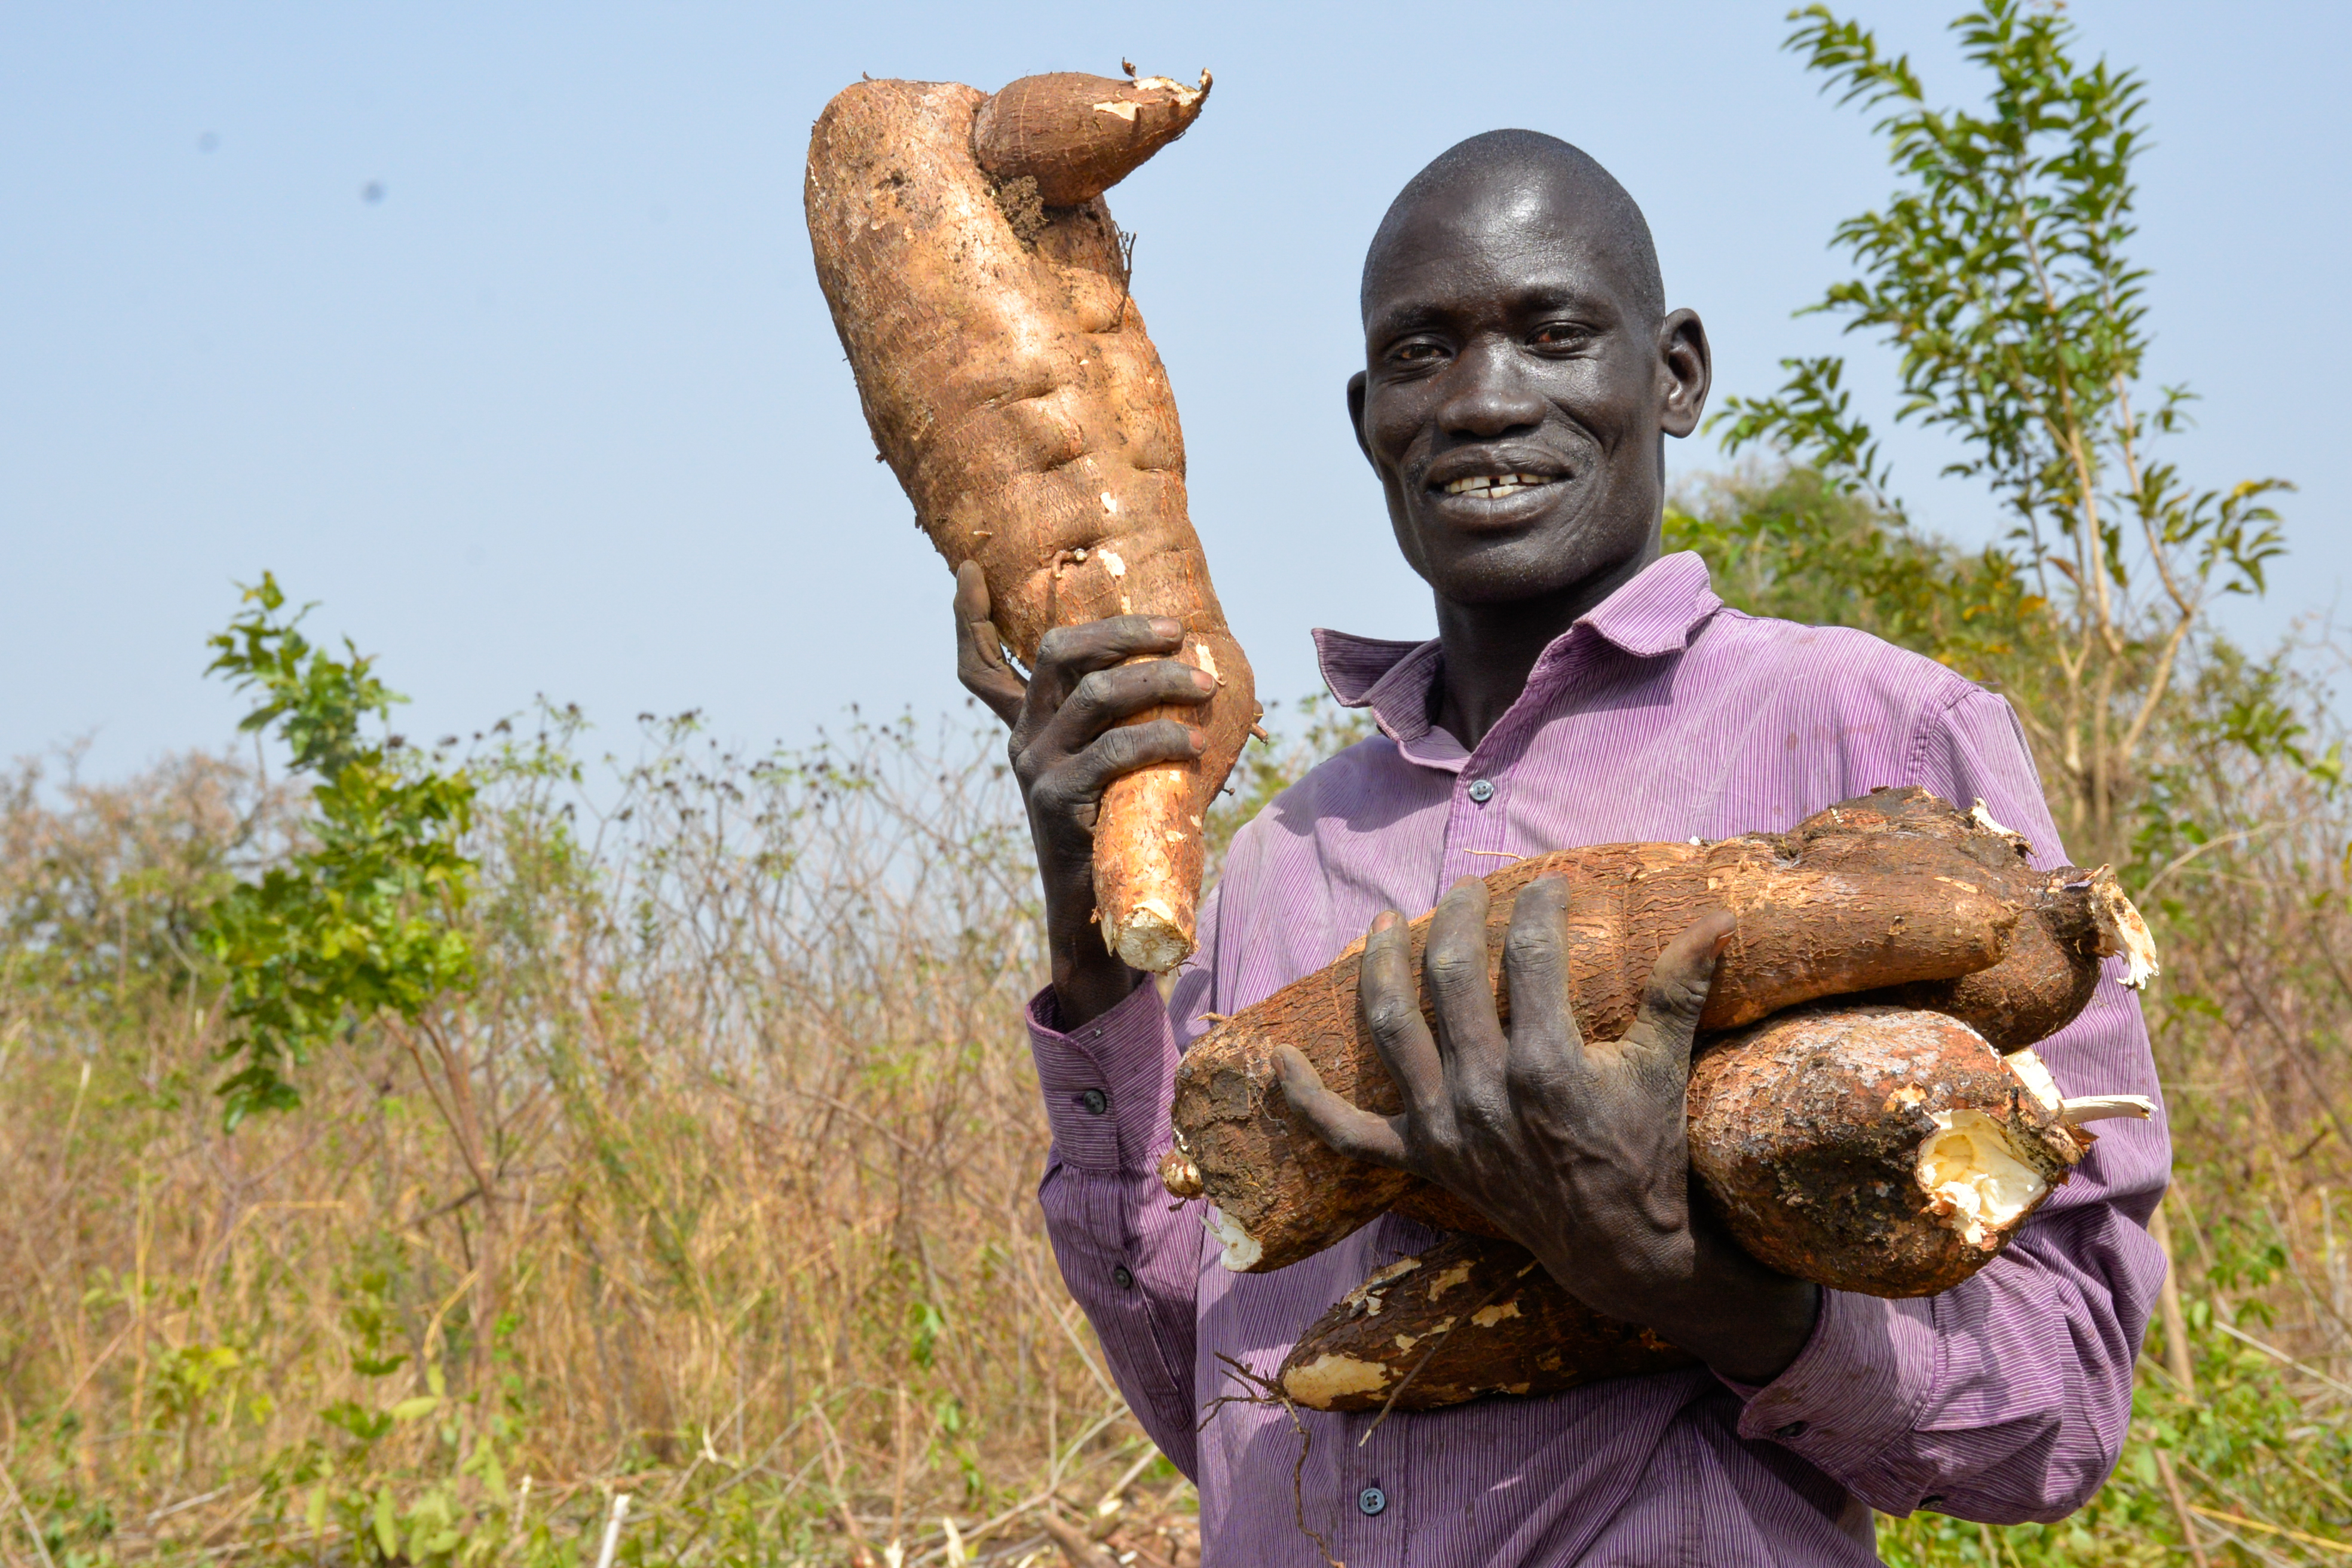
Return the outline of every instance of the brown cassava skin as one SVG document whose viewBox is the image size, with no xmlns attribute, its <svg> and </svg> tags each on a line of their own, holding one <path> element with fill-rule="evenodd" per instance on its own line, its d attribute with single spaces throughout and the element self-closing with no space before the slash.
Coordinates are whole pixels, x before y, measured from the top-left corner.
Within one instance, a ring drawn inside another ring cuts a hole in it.
<svg viewBox="0 0 2352 1568">
<path fill-rule="evenodd" d="M 1564 874 L 1571 883 L 1567 950 L 1576 1017 L 1588 1038 L 1614 1039 L 1632 1023 L 1660 952 L 1703 913 L 1728 908 L 1739 923 L 1720 961 L 1701 1027 L 1734 1028 L 1803 1001 L 1907 983 L 1952 979 L 1994 965 L 2026 905 L 2016 889 L 2000 887 L 1957 845 L 1931 836 L 1856 832 L 1751 836 L 1710 845 L 1626 844 L 1567 850 L 1523 860 L 1489 877 L 1488 959 L 1499 990 L 1502 948 L 1517 891 L 1543 875 Z M 1177 1073 L 1172 1115 L 1181 1146 L 1195 1165 L 1209 1200 L 1260 1245 L 1253 1272 L 1279 1268 L 1330 1245 L 1391 1206 L 1441 1228 L 1491 1231 L 1486 1223 L 1449 1194 L 1401 1172 L 1362 1164 L 1334 1152 L 1292 1115 L 1272 1059 L 1280 1045 L 1300 1048 L 1331 1091 L 1374 1113 L 1394 1114 L 1402 1104 L 1364 1024 L 1357 998 L 1360 942 L 1335 963 L 1243 1011 L 1192 1046 Z M 1411 925 L 1416 970 L 1430 922 L 1426 915 Z"/>
<path fill-rule="evenodd" d="M 1759 835 L 1710 846 L 1613 845 L 1531 858 L 1490 876 L 1489 956 L 1504 1017 L 1500 953 L 1517 889 L 1556 869 L 1578 884 L 1570 907 L 1570 958 L 1577 1019 L 1589 1038 L 1613 1039 L 1630 1024 L 1657 952 L 1706 908 L 1731 907 L 1741 925 L 1720 966 L 1701 1027 L 1736 1027 L 1801 1002 L 1858 994 L 1959 1017 L 2007 1052 L 2053 1034 L 2087 1005 L 2107 943 L 2092 914 L 2090 889 L 2113 879 L 2072 868 L 2035 872 L 2017 836 L 1961 813 L 1924 790 L 1906 787 L 1838 803 L 1781 835 Z M 1334 1091 L 1369 1110 L 1392 1114 L 1402 1105 L 1356 1007 L 1358 944 L 1333 964 L 1262 1001 L 1194 1044 L 1179 1070 L 1172 1120 L 1206 1196 L 1261 1244 L 1260 1272 L 1328 1247 L 1389 1208 L 1442 1229 L 1496 1235 L 1489 1221 L 1446 1191 L 1407 1174 L 1340 1157 L 1293 1119 L 1271 1062 L 1276 1046 L 1297 1045 Z M 1417 960 L 1428 921 L 1413 925 Z"/>
<path fill-rule="evenodd" d="M 1793 1010 L 1711 1044 L 1695 1059 L 1686 1101 L 1692 1167 L 1742 1248 L 1780 1272 L 1833 1289 L 1893 1299 L 1937 1294 L 1966 1279 L 2005 1246 L 2042 1198 L 1974 1245 L 1950 1222 L 1948 1205 L 1930 1196 L 1918 1179 L 1918 1154 L 1938 1111 L 1976 1110 L 2006 1128 L 2011 1152 L 2053 1189 L 2067 1179 L 2090 1135 L 2065 1129 L 1975 1029 L 1943 1013 L 1879 1005 L 1841 1005 Z"/>
<path fill-rule="evenodd" d="M 2101 977 L 2100 959 L 2114 949 L 2102 931 L 2083 884 L 2105 874 L 2066 867 L 2052 876 L 2036 877 L 2027 861 L 2027 840 L 1962 816 L 1923 788 L 1881 790 L 1807 819 L 1811 832 L 1851 830 L 1923 834 L 1954 843 L 1989 871 L 2008 880 L 2032 877 L 2033 917 L 2021 921 L 2000 964 L 1957 979 L 1895 987 L 1881 999 L 1902 1005 L 1946 1013 L 1969 1024 L 2000 1053 L 2023 1048 L 2057 1032 L 2086 1008 Z"/>
<path fill-rule="evenodd" d="M 1196 88 L 1165 78 L 1122 79 L 1070 72 L 1046 73 L 1013 81 L 981 105 L 973 121 L 972 146 L 979 166 L 1000 181 L 1032 178 L 1041 201 L 1048 206 L 1077 205 L 1102 195 L 1168 142 L 1181 135 L 1199 116 L 1212 84 L 1204 70 Z"/>
<path fill-rule="evenodd" d="M 1695 1063 L 1687 1105 L 1692 1161 L 1718 1215 L 1754 1255 L 1783 1271 L 1826 1286 L 1884 1297 L 1928 1296 L 1959 1283 L 1999 1253 L 2048 1194 L 1975 1246 L 1964 1240 L 1916 1180 L 1916 1152 L 1939 1110 L 1979 1110 L 2013 1130 L 2013 1147 L 2053 1189 L 2067 1179 L 2090 1135 L 2067 1130 L 1974 1030 L 1944 1014 L 1882 1005 L 1835 1004 L 1791 1011 L 1713 1042 Z M 1540 1396 L 1601 1379 L 1692 1365 L 1694 1359 L 1644 1329 L 1594 1314 L 1515 1243 L 1455 1233 L 1419 1256 L 1380 1271 L 1308 1327 L 1287 1354 L 1277 1378 L 1296 1402 L 1324 1410 L 1434 1409 L 1496 1394 Z"/>
<path fill-rule="evenodd" d="M 1510 1243 L 1457 1235 L 1380 1271 L 1307 1329 L 1286 1358 L 1276 1378 L 1294 1402 L 1317 1410 L 1378 1411 L 1394 1398 L 1394 1408 L 1408 1411 L 1441 1408 L 1490 1394 L 1537 1395 L 1558 1393 L 1585 1383 L 1696 1364 L 1696 1359 L 1644 1329 L 1599 1315 L 1557 1284 L 1528 1251 Z"/>
<path fill-rule="evenodd" d="M 1183 447 L 1171 388 L 1128 289 L 1115 226 L 1097 190 L 1044 212 L 1026 237 L 1016 232 L 974 152 L 975 123 L 989 96 L 960 85 L 878 79 L 848 87 L 827 106 L 812 132 L 804 199 L 816 267 L 876 443 L 914 505 L 918 521 L 952 568 L 970 559 L 985 573 L 994 622 L 1014 656 L 1029 664 L 1048 629 L 1129 613 L 1177 617 L 1187 630 L 1180 658 L 1215 675 L 1221 687 L 1205 708 L 1150 710 L 1134 722 L 1178 716 L 1208 736 L 1199 761 L 1154 764 L 1118 779 L 1104 795 L 1096 826 L 1096 894 L 1108 943 L 1135 967 L 1164 971 L 1191 952 L 1203 853 L 1202 822 L 1258 714 L 1248 664 L 1227 627 L 1187 512 Z M 1164 142 L 1164 124 L 1139 112 L 1135 121 L 1099 112 L 1063 125 L 1070 165 L 1113 177 L 1134 166 L 1139 125 Z M 1045 116 L 1022 110 L 996 122 L 1022 127 L 1010 164 L 1050 174 Z M 1024 101 L 1067 102 L 1068 94 L 1016 83 Z M 1129 83 L 1130 92 L 1173 101 L 1169 92 Z"/>
</svg>

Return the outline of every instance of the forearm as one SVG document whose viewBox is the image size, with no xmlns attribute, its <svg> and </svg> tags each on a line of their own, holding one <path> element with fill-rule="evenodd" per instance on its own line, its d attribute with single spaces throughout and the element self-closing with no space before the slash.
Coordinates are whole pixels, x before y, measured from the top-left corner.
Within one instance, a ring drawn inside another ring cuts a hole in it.
<svg viewBox="0 0 2352 1568">
<path fill-rule="evenodd" d="M 1934 1298 L 1890 1302 L 1826 1292 L 1821 1325 L 1795 1363 L 1749 1402 L 1741 1435 L 1789 1446 L 1882 1510 L 1900 1514 L 1919 1507 L 1991 1522 L 2058 1518 L 2080 1505 L 2111 1472 L 2128 1426 L 2134 1366 L 2164 1263 L 2142 1223 L 2161 1193 L 2171 1159 L 2162 1120 L 2151 1122 L 2104 1122 L 2090 1153 L 2003 1252 L 1964 1284 Z M 2063 1093 L 2151 1092 L 2156 1087 L 2136 1003 L 2109 979 L 2083 1017 L 2040 1046 Z"/>
<path fill-rule="evenodd" d="M 1988 1523 L 2058 1519 L 2078 1508 L 2111 1474 L 2128 1426 L 2134 1359 L 2159 1263 L 2137 1226 L 2110 1211 L 2079 1211 L 2032 1223 L 2007 1252 L 1966 1283 L 1934 1299 L 1888 1301 L 1827 1291 L 1816 1336 L 1786 1373 L 1752 1397 L 1739 1425 L 1741 1436 L 1790 1447 L 1880 1510 L 1900 1516 L 1921 1507 Z"/>
<path fill-rule="evenodd" d="M 1050 978 L 1062 1029 L 1079 1029 L 1114 1010 L 1150 977 L 1122 962 L 1105 942 L 1095 902 L 1091 840 L 1059 842 L 1048 825 L 1033 823 L 1033 834 L 1039 845 Z"/>
<path fill-rule="evenodd" d="M 1080 1028 L 1110 1013 L 1150 980 L 1149 975 L 1128 965 L 1108 950 L 1100 938 L 1098 925 L 1089 922 L 1062 931 L 1049 931 L 1051 977 L 1059 1016 L 1068 1028 Z"/>
<path fill-rule="evenodd" d="M 1177 1053 L 1174 1031 L 1154 987 L 1142 986 L 1098 1017 L 1066 1028 L 1049 990 L 1031 1006 L 1031 1040 L 1055 1142 L 1038 1196 L 1064 1281 L 1096 1329 L 1113 1377 L 1148 1433 L 1186 1474 L 1193 1468 L 1192 1398 L 1195 1289 L 1202 1232 L 1191 1208 L 1172 1213 L 1156 1167 L 1171 1141 L 1167 1098 Z"/>
</svg>

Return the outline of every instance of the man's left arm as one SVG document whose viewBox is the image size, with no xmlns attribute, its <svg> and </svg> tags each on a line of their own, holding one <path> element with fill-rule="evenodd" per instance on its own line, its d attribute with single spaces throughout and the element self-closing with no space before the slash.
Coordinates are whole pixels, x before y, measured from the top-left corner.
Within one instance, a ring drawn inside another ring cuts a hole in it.
<svg viewBox="0 0 2352 1568">
<path fill-rule="evenodd" d="M 1902 1515 L 1920 1507 L 1990 1522 L 2056 1519 L 2082 1505 L 2113 1471 L 2128 1426 L 2135 1361 L 2165 1264 L 2144 1226 L 2164 1190 L 2171 1160 L 2162 1112 L 2153 1122 L 2102 1121 L 2097 1144 L 1998 1258 L 1961 1286 L 1927 1300 L 1886 1300 L 1825 1290 L 1815 1332 L 1792 1364 L 1748 1400 L 1740 1434 L 1790 1447 L 1881 1510 Z M 2028 838 L 2037 867 L 2066 860 L 2019 724 L 2004 700 L 1972 688 L 1923 726 L 1913 754 L 1914 782 L 1965 808 L 1980 799 L 1990 816 Z M 2036 1047 L 2063 1094 L 2136 1093 L 2160 1099 L 2138 998 L 2117 984 L 2122 962 L 2110 959 L 2090 1007 L 2068 1027 Z"/>
</svg>

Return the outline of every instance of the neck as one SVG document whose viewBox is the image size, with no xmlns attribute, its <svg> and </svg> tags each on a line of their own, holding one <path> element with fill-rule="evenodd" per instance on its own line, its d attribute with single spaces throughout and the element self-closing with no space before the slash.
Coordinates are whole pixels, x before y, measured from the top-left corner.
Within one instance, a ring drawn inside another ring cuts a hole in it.
<svg viewBox="0 0 2352 1568">
<path fill-rule="evenodd" d="M 1662 547 L 1654 533 L 1645 549 L 1590 577 L 1534 598 L 1506 603 L 1465 605 L 1437 598 L 1436 617 L 1443 655 L 1434 722 L 1473 750 L 1522 694 L 1535 663 L 1546 648 L 1585 615 L 1661 556 Z"/>
</svg>

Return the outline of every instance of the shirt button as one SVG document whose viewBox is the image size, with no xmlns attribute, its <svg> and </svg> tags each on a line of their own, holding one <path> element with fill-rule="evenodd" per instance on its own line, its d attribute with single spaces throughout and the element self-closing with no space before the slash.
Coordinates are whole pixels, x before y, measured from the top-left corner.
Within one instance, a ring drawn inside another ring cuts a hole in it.
<svg viewBox="0 0 2352 1568">
<path fill-rule="evenodd" d="M 1376 1516 L 1384 1511 L 1388 1501 L 1382 1489 L 1376 1486 L 1365 1487 L 1360 1493 L 1358 1502 L 1360 1512 L 1367 1516 Z"/>
<path fill-rule="evenodd" d="M 1080 1098 L 1085 1110 L 1090 1114 L 1097 1116 L 1105 1114 L 1108 1108 L 1108 1098 L 1101 1089 L 1089 1089 L 1085 1090 Z"/>
<path fill-rule="evenodd" d="M 1784 1440 L 1792 1440 L 1802 1436 L 1808 1429 L 1809 1424 L 1801 1420 L 1787 1424 L 1776 1429 L 1774 1436 Z"/>
<path fill-rule="evenodd" d="M 1122 1289 L 1133 1288 L 1134 1278 L 1130 1269 L 1123 1265 L 1113 1268 L 1112 1276 L 1115 1283 Z"/>
<path fill-rule="evenodd" d="M 1467 788 L 1468 798 L 1476 803 L 1483 804 L 1491 799 L 1495 792 L 1495 786 L 1489 779 L 1480 778 L 1473 781 Z"/>
</svg>

